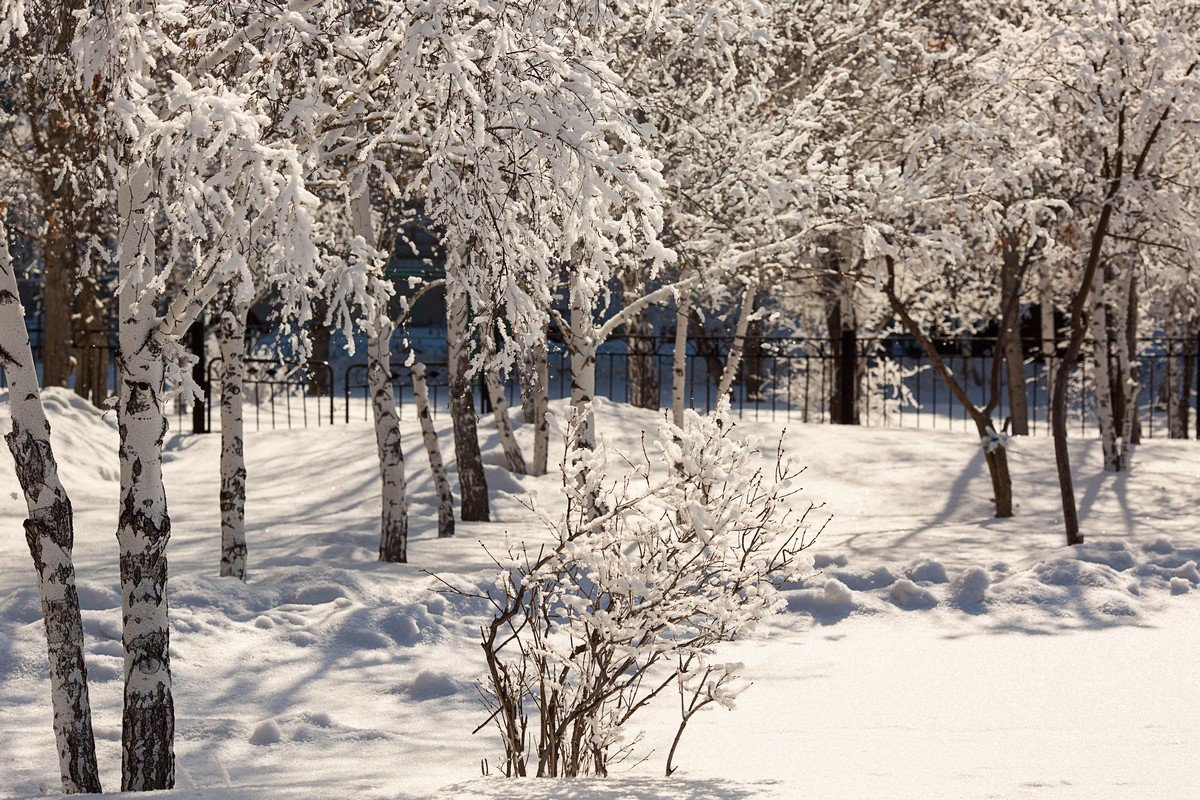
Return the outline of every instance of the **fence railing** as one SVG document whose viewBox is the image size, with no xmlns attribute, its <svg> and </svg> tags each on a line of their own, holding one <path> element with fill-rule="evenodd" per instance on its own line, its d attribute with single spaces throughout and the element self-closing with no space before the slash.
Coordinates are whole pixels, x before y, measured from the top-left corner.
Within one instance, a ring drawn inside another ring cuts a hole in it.
<svg viewBox="0 0 1200 800">
<path fill-rule="evenodd" d="M 730 395 L 735 412 L 743 418 L 792 422 L 824 423 L 834 418 L 839 371 L 854 365 L 857 424 L 974 432 L 974 423 L 933 369 L 926 354 L 910 339 L 899 337 L 870 341 L 856 340 L 853 360 L 844 356 L 843 343 L 823 339 L 763 338 L 749 342 Z M 256 430 L 314 426 L 370 419 L 366 364 L 354 363 L 336 369 L 325 361 L 288 366 L 275 359 L 248 358 L 243 399 L 246 428 Z M 1183 431 L 1200 439 L 1200 342 L 1157 338 L 1139 341 L 1137 415 L 1142 436 L 1150 438 Z M 623 340 L 610 343 L 597 355 L 597 395 L 619 402 L 658 397 L 660 407 L 670 407 L 673 358 L 667 338 L 646 338 L 630 349 Z M 690 341 L 686 367 L 686 392 L 689 405 L 701 411 L 712 410 L 730 342 L 729 338 L 709 337 Z M 989 340 L 959 339 L 938 344 L 941 357 L 976 404 L 986 402 L 992 359 Z M 1041 341 L 1025 342 L 1025 390 L 1030 433 L 1038 435 L 1049 431 L 1050 376 L 1058 357 L 1042 355 Z M 1095 427 L 1095 364 L 1087 349 L 1069 378 L 1068 403 L 1072 428 L 1084 434 Z M 547 392 L 552 400 L 570 396 L 569 355 L 560 344 L 551 343 Z M 207 363 L 202 415 L 205 430 L 214 430 L 219 420 L 221 359 Z M 446 413 L 449 398 L 445 363 L 434 353 L 426 362 L 432 414 Z M 402 419 L 413 403 L 411 373 L 401 364 L 393 368 L 393 393 Z M 999 406 L 993 416 L 1001 424 L 1012 414 L 1007 382 L 1003 377 Z M 175 408 L 179 430 L 199 428 L 185 422 L 192 405 L 181 400 Z M 505 388 L 510 406 L 519 404 L 521 392 L 511 377 Z M 490 411 L 490 404 L 476 382 L 474 396 L 478 413 Z M 633 386 L 632 378 L 658 386 Z"/>
</svg>

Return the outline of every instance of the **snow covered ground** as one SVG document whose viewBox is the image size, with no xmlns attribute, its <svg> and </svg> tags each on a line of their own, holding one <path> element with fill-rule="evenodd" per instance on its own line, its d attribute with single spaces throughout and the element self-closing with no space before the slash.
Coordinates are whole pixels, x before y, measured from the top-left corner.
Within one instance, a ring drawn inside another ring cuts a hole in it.
<svg viewBox="0 0 1200 800">
<path fill-rule="evenodd" d="M 1152 441 L 1140 447 L 1130 476 L 1101 475 L 1098 441 L 1074 442 L 1078 487 L 1088 545 L 1070 553 L 1063 547 L 1050 441 L 1016 441 L 1012 452 L 1017 518 L 993 521 L 983 455 L 970 437 L 940 431 L 793 425 L 782 435 L 807 466 L 805 489 L 833 518 L 813 549 L 814 575 L 787 592 L 788 610 L 748 640 L 727 648 L 753 682 L 734 711 L 705 712 L 686 732 L 676 777 L 660 778 L 677 711 L 666 701 L 643 718 L 645 761 L 619 767 L 611 780 L 562 784 L 480 777 L 500 751 L 491 728 L 470 735 L 484 718 L 472 684 L 483 668 L 476 637 L 485 609 L 472 601 L 442 595 L 430 573 L 468 578 L 488 569 L 480 543 L 540 534 L 521 498 L 535 490 L 543 506 L 554 502 L 556 478 L 515 477 L 504 471 L 490 418 L 482 422 L 495 522 L 460 525 L 456 540 L 434 539 L 433 490 L 413 419 L 403 423 L 414 501 L 409 566 L 377 563 L 378 480 L 372 430 L 363 423 L 248 435 L 250 581 L 218 580 L 217 436 L 172 437 L 165 467 L 173 523 L 171 595 L 179 797 L 257 798 L 346 797 L 786 798 L 1185 797 L 1193 791 L 1200 685 L 1192 676 L 1200 657 L 1200 537 L 1193 512 L 1200 497 L 1200 448 L 1193 442 Z M 50 392 L 48 402 L 63 478 L 76 508 L 77 558 L 100 760 L 106 787 L 119 786 L 121 658 L 115 539 L 117 465 L 113 424 L 67 393 Z M 59 790 L 48 699 L 44 634 L 21 523 L 23 508 L 11 468 L 0 469 L 0 795 L 23 798 Z M 598 413 L 601 431 L 620 452 L 634 452 L 656 414 L 608 404 Z M 779 429 L 746 420 L 740 427 L 774 441 Z M 451 440 L 445 416 L 438 420 L 448 455 Z"/>
</svg>

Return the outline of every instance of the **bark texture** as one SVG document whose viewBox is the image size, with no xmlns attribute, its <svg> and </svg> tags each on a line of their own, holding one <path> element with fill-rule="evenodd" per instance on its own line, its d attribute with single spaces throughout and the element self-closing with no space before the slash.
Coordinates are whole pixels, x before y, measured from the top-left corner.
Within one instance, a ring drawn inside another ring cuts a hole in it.
<svg viewBox="0 0 1200 800">
<path fill-rule="evenodd" d="M 686 392 L 687 362 L 687 338 L 691 309 L 690 297 L 685 296 L 680 298 L 677 305 L 673 352 L 672 387 L 672 411 L 673 421 L 676 426 L 682 427 L 685 407 L 687 403 Z"/>
<path fill-rule="evenodd" d="M 455 520 L 453 510 L 453 496 L 446 472 L 438 438 L 431 415 L 425 365 L 417 362 L 411 368 L 415 401 L 424 443 L 434 481 L 438 507 L 438 537 L 452 537 L 455 531 Z"/>
<path fill-rule="evenodd" d="M 1002 332 L 1004 343 L 1004 353 L 1009 403 L 1010 430 L 1013 435 L 1028 435 L 1030 431 L 1028 401 L 1026 389 L 1024 356 L 1019 313 L 1009 315 L 1006 330 Z M 1013 247 L 1005 247 L 1002 264 L 1002 298 L 1020 297 L 1020 251 Z"/>
<path fill-rule="evenodd" d="M 239 302 L 234 291 L 225 291 L 217 331 L 221 360 L 221 436 L 219 501 L 221 514 L 221 553 L 219 575 L 245 580 L 247 549 L 245 527 L 246 469 L 244 455 L 244 425 L 243 412 L 247 309 L 245 303 Z"/>
<path fill-rule="evenodd" d="M 464 521 L 488 521 L 490 517 L 489 501 L 478 436 L 475 412 L 468 375 L 470 362 L 467 299 L 455 286 L 447 285 L 447 322 L 448 344 L 449 395 L 454 435 L 456 459 L 461 497 L 460 518 Z"/>
<path fill-rule="evenodd" d="M 4 230 L 0 225 L 0 362 L 8 381 L 12 431 L 4 436 L 14 459 L 17 477 L 25 497 L 28 516 L 23 526 L 37 576 L 48 649 L 54 729 L 64 793 L 101 792 L 88 691 L 82 624 L 73 563 L 73 514 L 69 496 L 60 482 L 51 443 L 51 432 L 42 405 L 35 364 Z"/>
<path fill-rule="evenodd" d="M 382 510 L 379 558 L 383 561 L 402 563 L 407 561 L 408 516 L 405 471 L 398 417 L 393 394 L 390 358 L 391 323 L 383 316 L 376 320 L 375 331 L 368 339 L 368 385 L 371 395 L 381 479 Z"/>
<path fill-rule="evenodd" d="M 720 380 L 717 394 L 719 398 L 726 397 L 730 392 L 737 375 L 746 346 L 747 334 L 757 294 L 757 286 L 749 283 L 743 290 L 738 319 L 730 349 Z"/>
<path fill-rule="evenodd" d="M 167 425 L 161 402 L 165 368 L 159 316 L 145 308 L 145 271 L 138 268 L 140 253 L 153 257 L 153 231 L 147 208 L 151 189 L 148 165 L 132 166 L 127 180 L 118 186 L 119 254 L 123 283 L 119 296 L 118 421 L 120 440 L 120 506 L 117 536 L 120 555 L 125 673 L 122 750 L 122 791 L 168 790 L 174 787 L 174 713 L 170 664 L 167 589 L 168 568 L 166 550 L 171 528 L 162 476 L 162 447 Z"/>
<path fill-rule="evenodd" d="M 484 378 L 497 428 L 498 437 L 510 471 L 523 475 L 528 473 L 525 460 L 519 444 L 516 439 L 508 414 L 508 407 L 503 383 L 498 373 L 491 368 L 484 371 Z"/>
</svg>

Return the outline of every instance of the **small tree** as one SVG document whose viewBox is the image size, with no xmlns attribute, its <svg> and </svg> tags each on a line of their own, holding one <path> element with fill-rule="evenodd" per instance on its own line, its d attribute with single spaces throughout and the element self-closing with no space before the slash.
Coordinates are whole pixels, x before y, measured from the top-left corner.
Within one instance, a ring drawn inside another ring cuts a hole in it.
<svg viewBox="0 0 1200 800">
<path fill-rule="evenodd" d="M 497 562 L 501 569 L 495 584 L 483 593 L 497 613 L 481 635 L 488 673 L 480 691 L 504 740 L 506 775 L 560 777 L 603 774 L 633 746 L 622 738 L 631 717 L 667 688 L 676 686 L 683 696 L 681 725 L 671 749 L 673 755 L 682 729 L 695 712 L 713 702 L 728 703 L 736 693 L 737 667 L 712 662 L 714 646 L 742 635 L 783 605 L 776 588 L 802 570 L 800 551 L 809 545 L 807 518 L 813 504 L 798 514 L 785 504 L 800 470 L 779 450 L 771 472 L 764 468 L 754 437 L 734 437 L 729 403 L 723 399 L 714 413 L 703 417 L 689 410 L 681 427 L 664 420 L 659 427 L 653 458 L 647 454 L 628 476 L 611 482 L 614 466 L 603 443 L 592 451 L 568 445 L 561 467 L 568 509 L 560 518 L 543 517 L 552 535 L 546 546 L 514 542 Z M 600 516 L 590 513 L 590 497 L 600 493 L 611 510 Z M 586 422 L 575 412 L 566 434 L 571 445 Z"/>
</svg>

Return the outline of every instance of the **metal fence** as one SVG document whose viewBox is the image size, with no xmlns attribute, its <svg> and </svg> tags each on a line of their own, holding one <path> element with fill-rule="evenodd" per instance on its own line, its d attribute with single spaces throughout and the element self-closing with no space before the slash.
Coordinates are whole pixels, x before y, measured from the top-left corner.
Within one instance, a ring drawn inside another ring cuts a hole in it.
<svg viewBox="0 0 1200 800">
<path fill-rule="evenodd" d="M 744 418 L 785 422 L 830 423 L 843 343 L 824 339 L 766 338 L 750 340 L 730 397 L 736 413 Z M 900 338 L 855 342 L 855 404 L 859 425 L 975 432 L 971 419 L 932 368 L 928 358 L 912 339 Z M 334 365 L 321 361 L 289 366 L 275 359 L 249 358 L 243 393 L 246 428 L 256 430 L 320 426 L 371 418 L 365 363 Z M 1155 338 L 1139 342 L 1137 412 L 1142 437 L 1166 436 L 1173 426 L 1200 438 L 1200 347 L 1196 341 Z M 628 403 L 634 394 L 630 381 L 630 360 L 639 359 L 640 372 L 657 382 L 660 407 L 669 407 L 673 361 L 668 339 L 662 337 L 642 341 L 631 351 L 622 339 L 608 344 L 597 356 L 597 395 Z M 717 388 L 730 343 L 729 338 L 708 337 L 688 343 L 686 390 L 689 406 L 702 411 L 712 410 L 717 400 Z M 939 353 L 974 402 L 984 404 L 992 358 L 987 340 L 959 339 L 938 344 Z M 1049 433 L 1050 377 L 1055 358 L 1041 355 L 1041 341 L 1025 342 L 1025 384 L 1030 430 L 1034 435 Z M 1094 361 L 1087 348 L 1069 379 L 1068 403 L 1072 428 L 1086 434 L 1095 426 Z M 178 430 L 215 430 L 219 422 L 220 358 L 207 363 L 200 413 L 182 398 L 175 403 Z M 446 367 L 440 354 L 430 353 L 425 361 L 433 415 L 446 412 L 448 401 Z M 552 400 L 570 396 L 569 356 L 560 344 L 551 343 L 548 393 Z M 402 364 L 394 368 L 393 391 L 402 419 L 413 404 L 411 374 Z M 1005 381 L 994 418 L 1000 423 L 1012 413 Z M 481 415 L 491 407 L 476 381 L 475 402 Z M 515 379 L 505 386 L 510 405 L 518 405 L 520 394 Z"/>
</svg>

